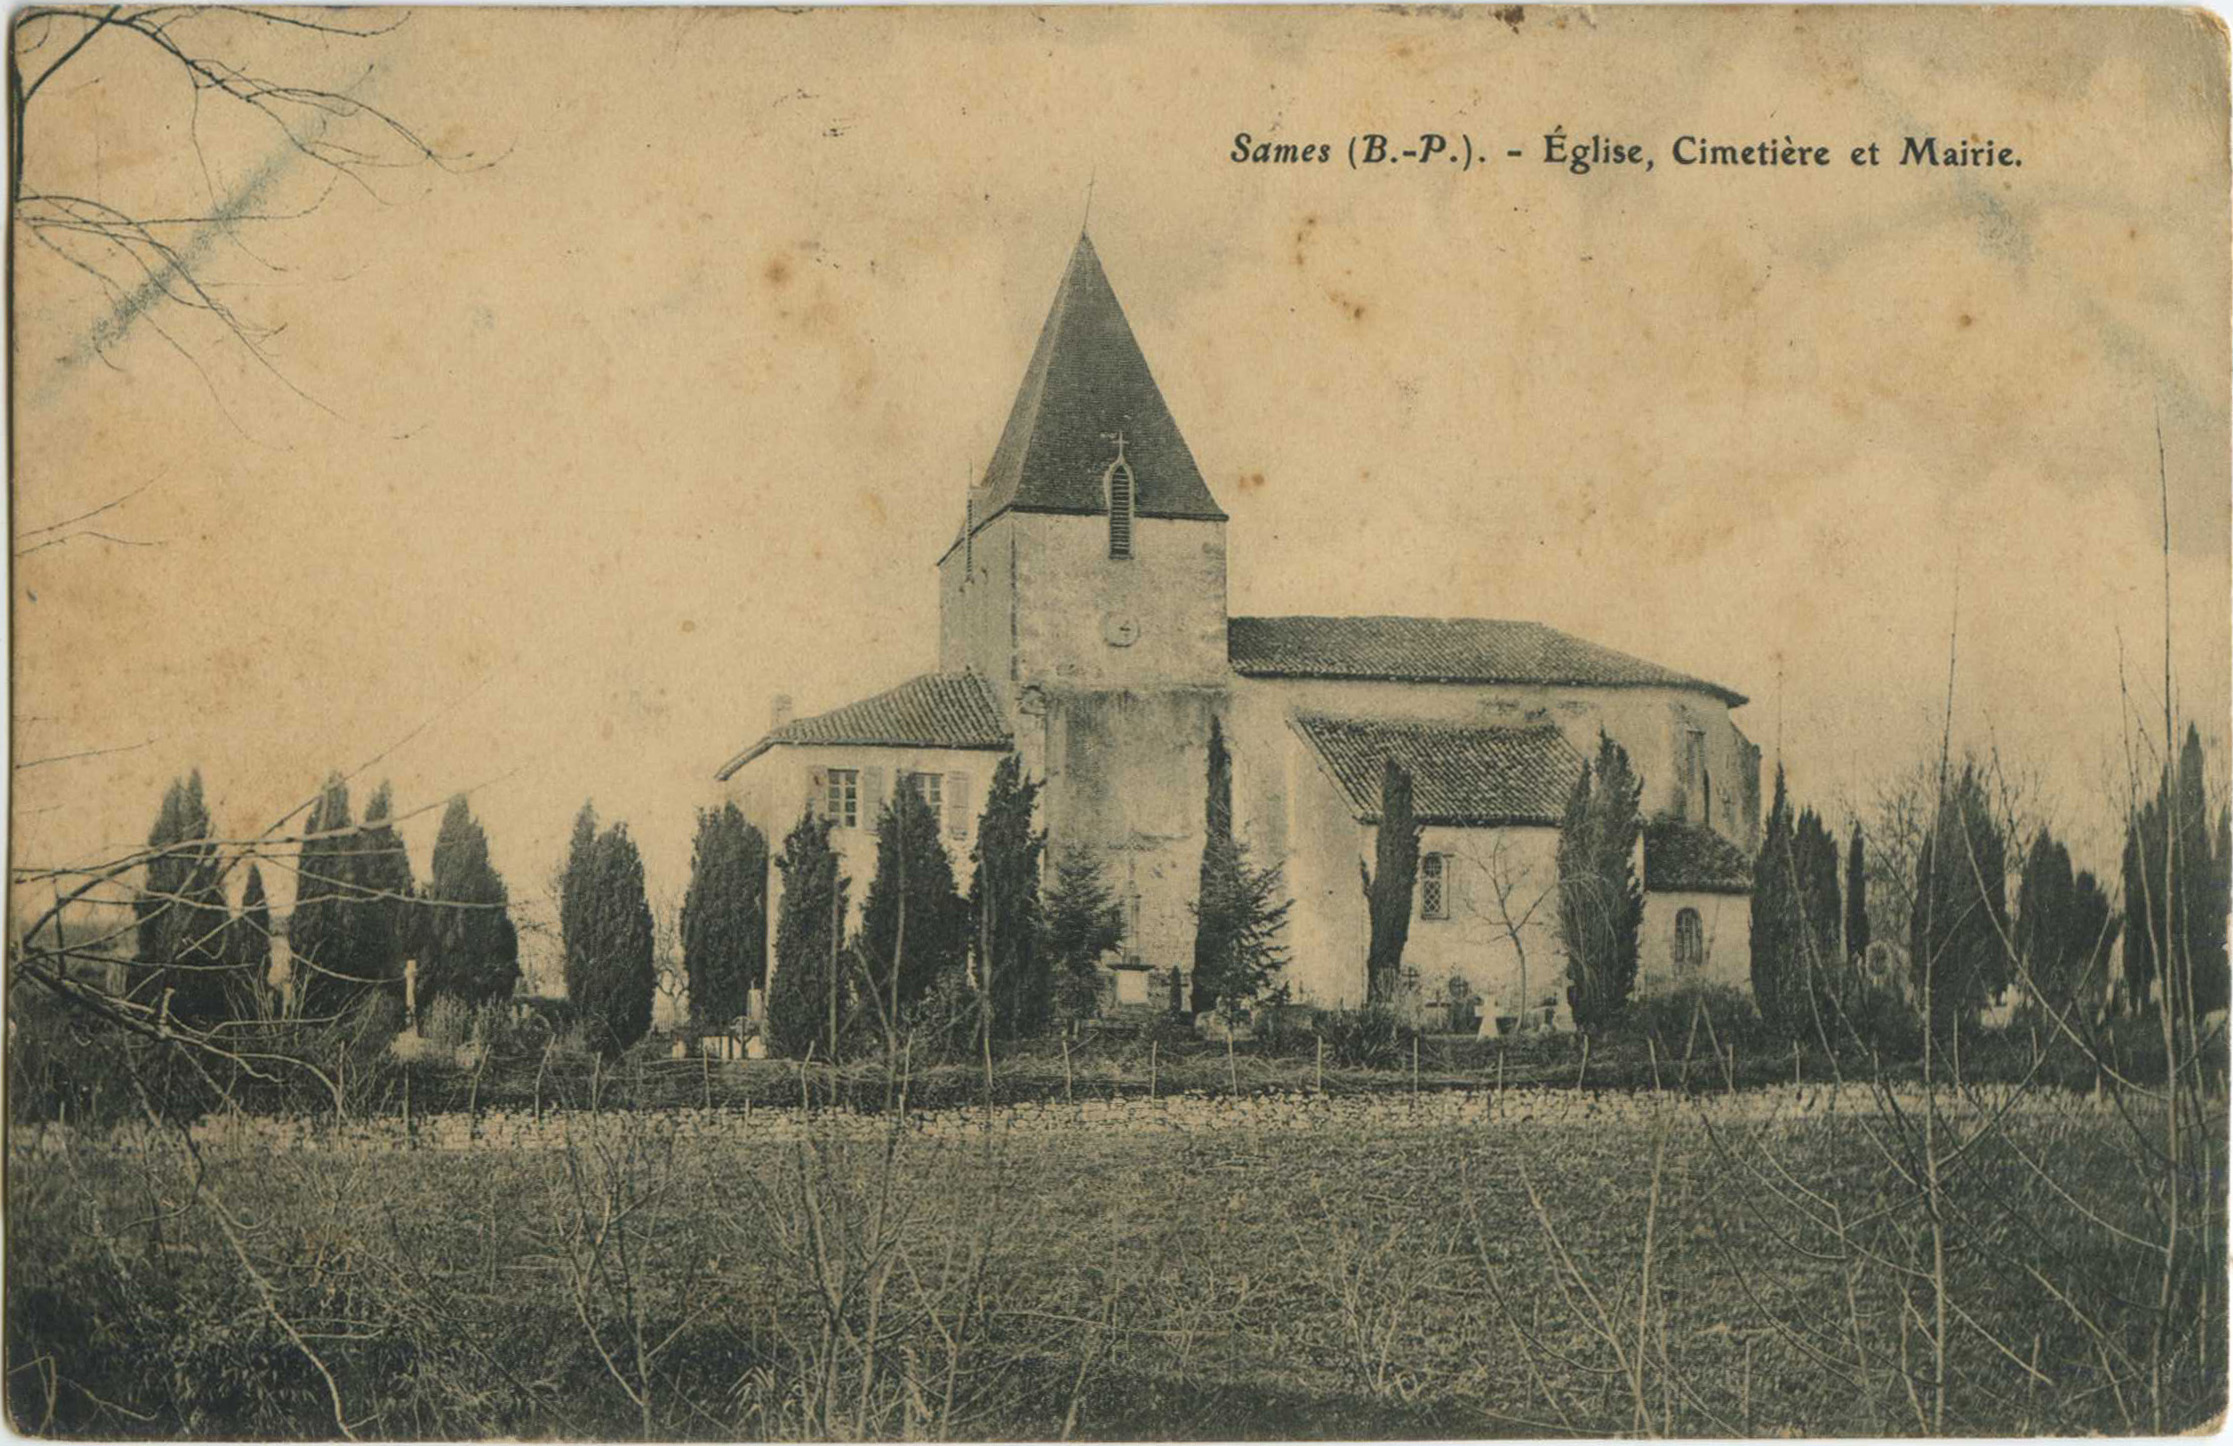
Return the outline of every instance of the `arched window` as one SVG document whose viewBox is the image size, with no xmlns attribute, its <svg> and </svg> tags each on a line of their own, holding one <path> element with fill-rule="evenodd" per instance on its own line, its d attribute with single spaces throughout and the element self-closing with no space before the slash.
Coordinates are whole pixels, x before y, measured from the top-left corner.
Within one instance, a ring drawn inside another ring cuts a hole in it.
<svg viewBox="0 0 2233 1446">
<path fill-rule="evenodd" d="M 1673 960 L 1677 972 L 1689 972 L 1703 964 L 1705 957 L 1705 945 L 1701 918 L 1696 909 L 1685 907 L 1678 911 L 1675 920 Z"/>
<path fill-rule="evenodd" d="M 1127 558 L 1131 556 L 1134 515 L 1134 478 L 1128 463 L 1120 457 L 1110 468 L 1107 479 L 1109 515 L 1109 554 L 1111 558 Z"/>
<path fill-rule="evenodd" d="M 1447 856 L 1439 853 L 1424 853 L 1419 858 L 1419 884 L 1420 918 L 1430 920 L 1449 918 L 1448 900 Z"/>
</svg>

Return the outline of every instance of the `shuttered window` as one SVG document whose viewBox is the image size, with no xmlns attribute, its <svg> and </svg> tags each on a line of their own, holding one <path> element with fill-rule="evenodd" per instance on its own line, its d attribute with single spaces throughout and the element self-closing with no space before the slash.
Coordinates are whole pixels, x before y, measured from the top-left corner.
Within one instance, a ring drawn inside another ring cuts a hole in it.
<svg viewBox="0 0 2233 1446">
<path fill-rule="evenodd" d="M 944 810 L 948 835 L 957 841 L 966 837 L 970 818 L 971 776 L 965 772 L 955 772 L 945 775 Z"/>
<path fill-rule="evenodd" d="M 1118 460 L 1112 464 L 1106 476 L 1109 513 L 1109 555 L 1113 560 L 1132 557 L 1135 501 L 1133 472 L 1120 454 Z"/>
<path fill-rule="evenodd" d="M 860 781 L 858 769 L 833 769 L 827 771 L 826 816 L 838 827 L 851 828 L 859 825 Z"/>
<path fill-rule="evenodd" d="M 936 823 L 943 824 L 944 775 L 934 772 L 915 772 L 904 775 L 904 783 L 926 807 Z"/>
<path fill-rule="evenodd" d="M 1705 950 L 1701 917 L 1697 910 L 1687 907 L 1678 911 L 1675 921 L 1674 962 L 1677 971 L 1693 971 L 1704 962 Z"/>
</svg>

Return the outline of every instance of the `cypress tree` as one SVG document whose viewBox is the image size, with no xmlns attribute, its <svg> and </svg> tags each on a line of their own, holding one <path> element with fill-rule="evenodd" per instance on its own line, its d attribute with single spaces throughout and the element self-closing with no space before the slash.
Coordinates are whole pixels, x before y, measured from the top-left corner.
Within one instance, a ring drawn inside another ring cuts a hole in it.
<svg viewBox="0 0 2233 1446">
<path fill-rule="evenodd" d="M 1910 966 L 1918 999 L 1929 999 L 1928 1019 L 1938 1034 L 1972 1022 L 1986 1005 L 2000 996 L 2008 980 L 2005 892 L 2005 844 L 1974 766 L 1968 764 L 1941 800 L 1932 827 L 1919 852 L 1910 933 Z"/>
<path fill-rule="evenodd" d="M 787 836 L 776 863 L 784 884 L 777 912 L 773 972 L 768 984 L 766 1030 L 771 1047 L 780 1054 L 802 1058 L 811 1046 L 825 1059 L 834 1057 L 835 1038 L 829 1023 L 831 992 L 844 981 L 832 979 L 833 929 L 843 918 L 850 881 L 841 873 L 841 860 L 830 845 L 831 821 L 816 817 L 809 807 Z M 837 1007 L 841 1020 L 846 1002 L 843 989 L 838 989 Z"/>
<path fill-rule="evenodd" d="M 1835 1026 L 1835 1001 L 1843 996 L 1845 956 L 1841 944 L 1841 901 L 1836 844 L 1825 823 L 1811 806 L 1801 812 L 1793 837 L 1793 861 L 1796 867 L 1795 896 L 1799 911 L 1795 932 L 1800 944 L 1797 976 L 1803 992 L 1795 1002 L 1798 1013 L 1786 1023 L 1790 1032 L 1816 1039 Z"/>
<path fill-rule="evenodd" d="M 1585 765 L 1570 794 L 1557 847 L 1560 937 L 1567 956 L 1569 1006 L 1577 1028 L 1594 1033 L 1618 1021 L 1628 1005 L 1635 981 L 1643 898 L 1634 867 L 1635 847 L 1641 828 L 1639 807 L 1642 787 L 1623 748 L 1602 731 L 1595 765 Z"/>
<path fill-rule="evenodd" d="M 198 769 L 185 780 L 174 780 L 167 790 L 149 836 L 143 886 L 135 902 L 138 961 L 155 972 L 152 1003 L 169 990 L 172 1017 L 202 1027 L 230 1017 L 234 1011 L 227 987 L 232 939 L 222 886 L 222 865 L 214 842 Z"/>
<path fill-rule="evenodd" d="M 573 824 L 566 859 L 559 878 L 559 908 L 563 966 L 569 985 L 579 965 L 577 956 L 587 945 L 590 931 L 589 918 L 594 887 L 595 855 L 598 833 L 596 814 L 592 802 L 585 801 Z"/>
<path fill-rule="evenodd" d="M 1402 969 L 1402 957 L 1408 938 L 1422 833 L 1413 808 L 1413 776 L 1392 758 L 1383 761 L 1380 815 L 1375 835 L 1375 868 L 1367 869 L 1360 863 L 1370 929 L 1366 966 L 1368 1002 L 1385 1006 L 1393 997 Z"/>
<path fill-rule="evenodd" d="M 405 960 L 419 952 L 421 912 L 417 906 L 413 876 L 406 849 L 392 822 L 392 789 L 384 780 L 366 804 L 361 830 L 348 855 L 355 903 L 358 971 L 400 998 Z"/>
<path fill-rule="evenodd" d="M 2233 822 L 2222 812 L 2214 830 L 2208 821 L 2204 754 L 2197 729 L 2191 723 L 2174 770 L 2167 770 L 2156 795 L 2129 821 L 2123 862 L 2125 966 L 2128 995 L 2134 1002 L 2149 996 L 2159 976 L 2162 955 L 2168 952 L 2174 961 L 2175 1006 L 2183 1015 L 2189 1002 L 2197 1019 L 2227 1005 L 2227 953 L 2228 867 L 2233 864 Z"/>
<path fill-rule="evenodd" d="M 859 940 L 860 964 L 871 1017 L 885 1018 L 895 1029 L 906 1011 L 921 1000 L 940 976 L 960 970 L 968 954 L 966 911 L 956 883 L 951 860 L 941 840 L 939 819 L 905 780 L 880 811 L 876 823 L 876 866 L 864 900 Z"/>
<path fill-rule="evenodd" d="M 1783 768 L 1777 765 L 1771 805 L 1755 864 L 1750 916 L 1750 964 L 1755 1004 L 1763 1019 L 1782 1029 L 1798 1012 L 1798 993 L 1795 967 L 1800 947 L 1794 924 L 1797 916 L 1796 895 L 1791 864 L 1796 829 Z"/>
<path fill-rule="evenodd" d="M 750 990 L 761 986 L 765 940 L 766 841 L 732 801 L 717 809 L 700 809 L 693 846 L 691 874 L 681 913 L 681 946 L 692 1020 L 701 1025 L 722 1025 L 747 1013 Z"/>
<path fill-rule="evenodd" d="M 301 1018 L 323 1021 L 338 1017 L 356 1002 L 374 980 L 360 971 L 353 857 L 356 841 L 347 786 L 339 772 L 329 776 L 306 821 L 303 841 L 298 848 L 296 902 L 289 922 L 290 968 Z"/>
<path fill-rule="evenodd" d="M 1197 924 L 1192 971 L 1194 1008 L 1201 1010 L 1214 1006 L 1217 961 L 1228 954 L 1234 921 L 1212 901 L 1234 898 L 1237 864 L 1232 831 L 1232 785 L 1231 760 L 1219 718 L 1212 715 L 1207 745 L 1204 846 L 1198 874 L 1196 913 Z"/>
<path fill-rule="evenodd" d="M 577 924 L 581 931 L 578 948 L 568 947 L 568 994 L 593 1046 L 609 1057 L 622 1053 L 649 1032 L 655 985 L 653 927 L 640 856 L 624 824 L 614 824 L 595 838 Z"/>
<path fill-rule="evenodd" d="M 2019 884 L 2013 942 L 2028 977 L 2029 989 L 2039 1005 L 2057 1015 L 2100 998 L 2106 986 L 2109 960 L 2121 921 L 2112 915 L 2106 895 L 2090 872 L 2074 871 L 2067 849 L 2043 827 L 2027 853 Z"/>
<path fill-rule="evenodd" d="M 462 795 L 453 797 L 446 807 L 435 842 L 424 904 L 418 993 L 422 1006 L 446 995 L 476 1005 L 510 997 L 520 976 L 517 935 L 509 915 L 507 886 L 491 863 L 485 834 Z"/>
<path fill-rule="evenodd" d="M 975 925 L 965 943 L 978 960 L 979 978 L 989 996 L 989 1011 L 994 1038 L 1008 1039 L 1032 1036 L 1045 1030 L 1053 1018 L 1055 987 L 1050 952 L 1042 947 L 1043 918 L 1039 882 L 1046 835 L 1032 827 L 1040 785 L 1024 775 L 1020 758 L 1009 753 L 996 768 L 980 820 L 972 856 L 974 865 L 965 923 Z"/>
<path fill-rule="evenodd" d="M 1861 823 L 1857 819 L 1853 822 L 1848 849 L 1846 868 L 1847 878 L 1845 900 L 1845 946 L 1847 957 L 1857 962 L 1865 957 L 1870 941 L 1870 926 L 1866 903 L 1865 846 Z"/>
<path fill-rule="evenodd" d="M 241 909 L 232 919 L 227 955 L 232 971 L 232 986 L 237 995 L 260 1000 L 267 985 L 272 956 L 270 909 L 259 866 L 251 862 L 244 885 Z"/>
</svg>

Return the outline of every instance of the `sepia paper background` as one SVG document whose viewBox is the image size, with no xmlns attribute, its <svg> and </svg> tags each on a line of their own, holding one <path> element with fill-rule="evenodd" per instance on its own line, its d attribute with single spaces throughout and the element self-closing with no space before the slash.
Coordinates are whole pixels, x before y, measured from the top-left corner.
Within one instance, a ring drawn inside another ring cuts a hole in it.
<svg viewBox="0 0 2233 1446">
<path fill-rule="evenodd" d="M 1936 749 L 1959 593 L 1953 741 L 2035 769 L 2082 866 L 2115 868 L 2130 716 L 2159 730 L 2164 611 L 2156 429 L 2167 475 L 2178 701 L 2222 755 L 2228 706 L 2228 221 L 2226 39 L 2214 20 L 2175 10 L 1009 10 L 415 11 L 374 39 L 253 35 L 260 71 L 362 96 L 452 159 L 341 184 L 120 43 L 33 114 L 25 172 L 45 188 L 214 220 L 180 236 L 264 328 L 267 368 L 207 317 L 113 293 L 18 236 L 15 303 L 14 842 L 20 866 L 83 860 L 143 837 L 167 779 L 199 766 L 221 835 L 259 830 L 339 767 L 393 778 L 404 811 L 468 787 L 516 898 L 542 896 L 582 800 L 633 826 L 656 899 L 681 896 L 694 808 L 714 799 L 713 769 L 763 731 L 775 691 L 813 713 L 919 672 L 935 658 L 933 567 L 990 452 L 1089 199 L 1093 240 L 1230 527 L 1231 610 L 1529 617 L 1749 693 L 1740 722 L 1833 817 Z M 1666 148 L 1680 134 L 1820 141 L 1842 162 L 1826 172 L 1676 170 Z M 1849 147 L 1910 134 L 1992 137 L 2022 154 L 2021 170 L 1851 169 Z M 1488 165 L 1352 170 L 1338 153 L 1352 134 L 1429 131 L 1496 145 Z M 1657 167 L 1574 174 L 1539 160 L 1550 129 L 1645 144 Z M 1236 165 L 1238 133 L 1338 148 L 1329 165 Z M 92 535 L 26 552 L 25 533 L 128 495 Z M 422 873 L 435 817 L 404 829 Z"/>
</svg>

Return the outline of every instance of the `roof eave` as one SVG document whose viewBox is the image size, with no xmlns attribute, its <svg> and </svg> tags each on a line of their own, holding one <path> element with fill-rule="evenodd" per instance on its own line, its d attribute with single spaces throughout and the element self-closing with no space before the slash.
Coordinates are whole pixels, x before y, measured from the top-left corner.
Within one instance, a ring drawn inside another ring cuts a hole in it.
<svg viewBox="0 0 2233 1446">
<path fill-rule="evenodd" d="M 1299 678 L 1345 681 L 1410 683 L 1443 686 L 1521 686 L 1630 689 L 1664 688 L 1669 690 L 1706 693 L 1733 708 L 1746 705 L 1750 700 L 1746 696 L 1702 680 L 1660 681 L 1621 681 L 1519 678 L 1458 675 L 1429 675 L 1343 670 L 1237 662 L 1229 659 L 1229 665 L 1242 677 Z"/>
<path fill-rule="evenodd" d="M 1558 828 L 1562 822 L 1562 818 L 1545 815 L 1491 815 L 1425 814 L 1414 814 L 1415 822 L 1427 827 L 1474 829 L 1507 828 Z M 1381 819 L 1377 811 L 1366 811 L 1358 815 L 1358 822 L 1377 827 Z"/>
<path fill-rule="evenodd" d="M 894 739 L 886 737 L 820 738 L 786 738 L 773 736 L 764 738 L 722 767 L 715 775 L 716 781 L 727 781 L 737 772 L 760 756 L 778 746 L 801 748 L 856 748 L 875 747 L 937 752 L 1004 752 L 1014 750 L 1013 738 L 962 743 Z"/>
</svg>

